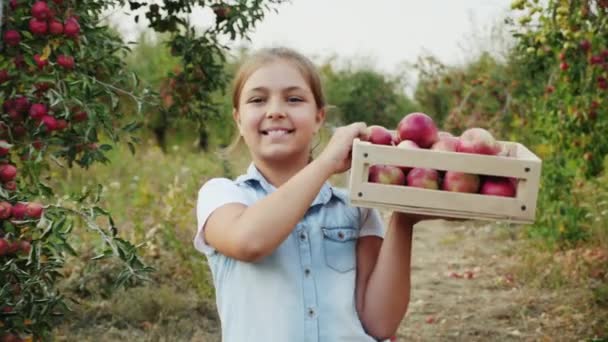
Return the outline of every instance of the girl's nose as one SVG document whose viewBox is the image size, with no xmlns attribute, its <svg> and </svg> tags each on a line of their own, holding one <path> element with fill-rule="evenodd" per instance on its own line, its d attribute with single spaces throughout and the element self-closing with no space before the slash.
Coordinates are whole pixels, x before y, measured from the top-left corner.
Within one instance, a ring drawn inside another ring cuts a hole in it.
<svg viewBox="0 0 608 342">
<path fill-rule="evenodd" d="M 266 114 L 267 117 L 272 119 L 281 118 L 285 116 L 285 111 L 280 104 L 274 101 L 268 106 Z"/>
<path fill-rule="evenodd" d="M 272 110 L 274 111 L 267 111 L 266 116 L 271 119 L 274 119 L 281 118 L 285 117 L 285 115 L 283 111 L 278 111 Z"/>
</svg>

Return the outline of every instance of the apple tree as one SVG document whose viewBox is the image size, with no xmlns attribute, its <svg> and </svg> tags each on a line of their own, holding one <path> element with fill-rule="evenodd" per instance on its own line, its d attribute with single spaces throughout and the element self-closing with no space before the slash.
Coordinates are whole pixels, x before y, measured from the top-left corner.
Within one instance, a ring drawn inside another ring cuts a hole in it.
<svg viewBox="0 0 608 342">
<path fill-rule="evenodd" d="M 172 55 L 181 58 L 181 66 L 170 72 L 159 90 L 165 101 L 157 107 L 158 111 L 151 126 L 162 148 L 167 128 L 184 121 L 197 126 L 199 133 L 199 146 L 206 150 L 208 143 L 207 120 L 218 116 L 220 104 L 213 101 L 215 92 L 224 90 L 229 80 L 225 70 L 226 52 L 229 48 L 223 41 L 233 41 L 237 39 L 248 39 L 251 31 L 264 17 L 268 11 L 275 10 L 279 4 L 287 0 L 241 0 L 237 1 L 167 0 L 151 4 L 146 1 L 122 1 L 132 10 L 144 11 L 145 20 L 138 15 L 134 15 L 134 21 L 146 20 L 150 29 L 170 37 L 166 43 Z M 216 20 L 200 33 L 186 17 L 197 7 L 212 11 Z"/>
<path fill-rule="evenodd" d="M 550 0 L 546 2 L 516 0 L 511 3 L 515 13 L 512 19 L 518 41 L 514 63 L 519 64 L 523 75 L 528 75 L 529 79 L 542 80 L 540 95 L 536 90 L 527 97 L 529 111 L 520 113 L 519 122 L 525 122 L 529 125 L 519 127 L 544 160 L 538 227 L 539 233 L 555 237 L 561 242 L 574 242 L 587 236 L 585 229 L 591 219 L 584 208 L 572 200 L 571 191 L 596 177 L 603 171 L 604 160 L 608 152 L 608 94 L 608 0 L 582 0 L 562 1 Z"/>
<path fill-rule="evenodd" d="M 213 6 L 217 20 L 210 32 L 195 33 L 185 17 L 193 8 L 213 5 L 205 1 L 165 1 L 161 4 L 114 0 L 79 1 L 73 0 L 1 0 L 0 58 L 0 340 L 48 340 L 52 329 L 68 308 L 65 299 L 56 287 L 67 255 L 76 253 L 70 239 L 74 229 L 87 228 L 99 234 L 99 244 L 91 247 L 95 255 L 94 260 L 113 258 L 121 261 L 122 268 L 115 276 L 115 287 L 137 284 L 152 270 L 138 256 L 138 247 L 122 237 L 119 227 L 108 211 L 98 205 L 103 185 L 82 189 L 80 193 L 62 194 L 53 189 L 49 171 L 53 167 L 69 168 L 75 166 L 86 168 L 97 162 L 108 163 L 107 153 L 114 144 L 124 142 L 134 149 L 138 141 L 135 134 L 141 123 L 136 115 L 125 110 L 159 102 L 146 89 L 141 87 L 138 76 L 128 72 L 123 61 L 130 48 L 101 21 L 108 9 L 128 5 L 133 9 L 147 5 L 146 18 L 155 31 L 171 33 L 170 45 L 174 54 L 181 57 L 183 62 L 180 86 L 188 86 L 191 91 L 175 93 L 175 110 L 188 119 L 202 124 L 210 112 L 209 93 L 226 83 L 221 66 L 226 47 L 220 44 L 218 35 L 227 34 L 231 38 L 242 37 L 263 14 L 270 4 L 281 1 L 240 1 L 230 5 L 216 0 Z"/>
</svg>

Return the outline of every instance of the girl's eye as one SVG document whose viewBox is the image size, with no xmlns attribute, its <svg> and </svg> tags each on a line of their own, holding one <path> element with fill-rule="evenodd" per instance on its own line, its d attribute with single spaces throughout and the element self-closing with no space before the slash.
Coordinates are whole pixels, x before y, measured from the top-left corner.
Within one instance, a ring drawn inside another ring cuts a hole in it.
<svg viewBox="0 0 608 342">
<path fill-rule="evenodd" d="M 303 100 L 302 98 L 294 96 L 290 96 L 292 97 L 288 97 L 288 102 L 302 102 Z"/>
<path fill-rule="evenodd" d="M 255 98 L 252 98 L 247 102 L 252 103 L 261 103 L 263 102 L 263 98 L 257 97 L 253 97 Z"/>
</svg>

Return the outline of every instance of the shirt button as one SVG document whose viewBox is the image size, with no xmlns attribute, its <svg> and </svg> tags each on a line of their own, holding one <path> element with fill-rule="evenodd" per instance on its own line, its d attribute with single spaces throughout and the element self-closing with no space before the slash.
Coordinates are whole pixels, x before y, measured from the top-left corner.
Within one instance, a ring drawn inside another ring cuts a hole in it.
<svg viewBox="0 0 608 342">
<path fill-rule="evenodd" d="M 313 317 L 315 313 L 315 311 L 311 308 L 309 308 L 308 311 L 308 315 L 311 317 Z"/>
<path fill-rule="evenodd" d="M 343 239 L 344 237 L 344 233 L 343 232 L 339 232 L 338 235 L 339 239 Z"/>
<path fill-rule="evenodd" d="M 306 234 L 304 233 L 300 233 L 300 236 L 299 236 L 302 241 L 306 240 Z"/>
<path fill-rule="evenodd" d="M 310 269 L 306 268 L 304 271 L 305 275 L 308 276 L 309 276 L 311 272 Z"/>
</svg>

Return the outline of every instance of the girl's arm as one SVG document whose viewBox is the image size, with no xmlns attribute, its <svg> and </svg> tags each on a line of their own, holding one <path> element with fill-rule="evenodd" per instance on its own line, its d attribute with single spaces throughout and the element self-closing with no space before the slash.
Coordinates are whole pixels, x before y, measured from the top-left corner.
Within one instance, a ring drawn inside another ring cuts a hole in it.
<svg viewBox="0 0 608 342">
<path fill-rule="evenodd" d="M 393 212 L 388 229 L 383 242 L 379 237 L 368 236 L 360 238 L 357 247 L 357 283 L 356 296 L 358 313 L 364 327 L 369 334 L 380 339 L 387 339 L 394 334 L 407 311 L 410 298 L 410 279 L 413 226 L 417 219 L 412 216 L 403 213 Z"/>
<path fill-rule="evenodd" d="M 365 123 L 355 123 L 336 130 L 327 146 L 318 158 L 309 164 L 274 192 L 248 207 L 241 204 L 227 204 L 215 210 L 209 217 L 205 224 L 204 235 L 207 243 L 223 254 L 236 259 L 246 261 L 256 261 L 272 253 L 288 236 L 295 226 L 302 218 L 319 192 L 323 184 L 332 174 L 346 171 L 350 165 L 349 153 L 354 139 L 365 134 Z"/>
</svg>

